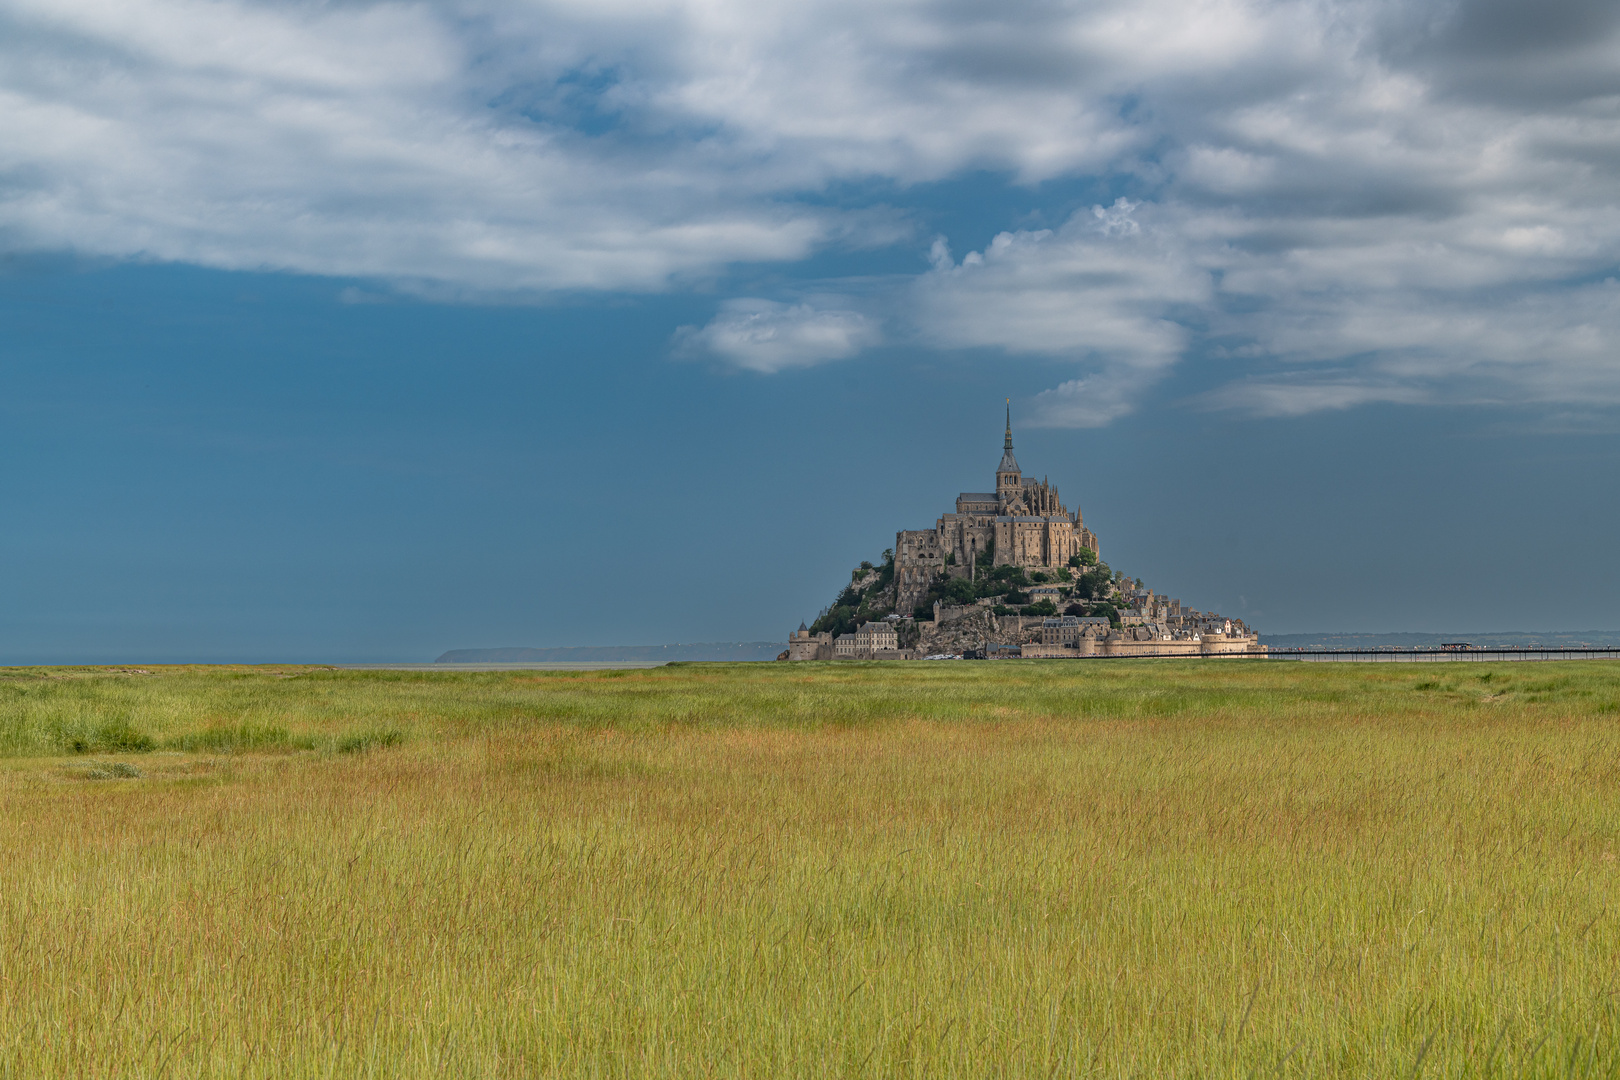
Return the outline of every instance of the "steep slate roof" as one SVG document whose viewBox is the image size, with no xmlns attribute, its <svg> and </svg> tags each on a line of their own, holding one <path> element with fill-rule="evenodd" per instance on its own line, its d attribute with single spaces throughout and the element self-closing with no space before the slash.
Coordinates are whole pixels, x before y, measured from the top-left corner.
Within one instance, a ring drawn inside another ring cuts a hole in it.
<svg viewBox="0 0 1620 1080">
<path fill-rule="evenodd" d="M 1013 454 L 1013 445 L 1010 418 L 1010 401 L 1008 402 L 1007 423 L 1004 442 L 1004 453 L 997 470 L 999 472 L 1021 472 Z"/>
</svg>

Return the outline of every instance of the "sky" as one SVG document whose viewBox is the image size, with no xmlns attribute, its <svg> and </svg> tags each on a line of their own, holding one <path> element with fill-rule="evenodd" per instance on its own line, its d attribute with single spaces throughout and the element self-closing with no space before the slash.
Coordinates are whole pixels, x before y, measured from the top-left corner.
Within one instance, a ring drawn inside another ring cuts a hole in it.
<svg viewBox="0 0 1620 1080">
<path fill-rule="evenodd" d="M 1620 629 L 1620 355 L 1620 5 L 1596 0 L 1092 0 L 894 0 L 591 0 L 258 3 L 241 0 L 0 0 L 0 662 L 423 661 L 451 648 L 776 640 L 831 600 L 851 569 L 991 482 L 1009 397 L 1019 461 L 1079 505 L 1111 564 L 1194 607 L 1241 616 L 1263 632 Z"/>
</svg>

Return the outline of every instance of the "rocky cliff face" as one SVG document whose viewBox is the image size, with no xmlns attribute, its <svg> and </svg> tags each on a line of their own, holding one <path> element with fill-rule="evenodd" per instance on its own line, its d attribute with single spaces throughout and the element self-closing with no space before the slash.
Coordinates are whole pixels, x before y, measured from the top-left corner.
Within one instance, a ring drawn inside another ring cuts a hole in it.
<svg viewBox="0 0 1620 1080">
<path fill-rule="evenodd" d="M 1038 617 L 996 616 L 987 608 L 978 607 L 969 609 L 957 617 L 942 622 L 937 626 L 928 620 L 915 623 L 920 632 L 918 649 L 925 654 L 948 653 L 959 654 L 969 649 L 976 649 L 987 643 L 991 645 L 1018 645 L 1040 641 L 1042 619 Z"/>
</svg>

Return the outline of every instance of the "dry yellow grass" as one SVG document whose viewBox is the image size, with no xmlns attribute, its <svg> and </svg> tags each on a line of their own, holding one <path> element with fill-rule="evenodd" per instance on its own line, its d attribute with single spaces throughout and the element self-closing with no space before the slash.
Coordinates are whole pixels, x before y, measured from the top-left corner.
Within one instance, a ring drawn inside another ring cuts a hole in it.
<svg viewBox="0 0 1620 1080">
<path fill-rule="evenodd" d="M 688 667 L 596 675 L 430 675 L 155 669 L 155 676 L 40 670 L 0 676 L 0 734 L 18 755 L 0 764 L 0 1076 L 1523 1076 L 1608 1075 L 1620 1069 L 1620 862 L 1620 665 L 1347 665 L 1061 662 L 1050 664 Z M 93 744 L 105 729 L 154 749 L 114 754 Z"/>
</svg>

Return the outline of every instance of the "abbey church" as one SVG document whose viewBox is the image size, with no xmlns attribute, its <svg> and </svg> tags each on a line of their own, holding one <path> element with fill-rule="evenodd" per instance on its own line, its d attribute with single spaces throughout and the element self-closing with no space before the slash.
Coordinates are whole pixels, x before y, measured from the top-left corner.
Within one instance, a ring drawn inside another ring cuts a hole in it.
<svg viewBox="0 0 1620 1080">
<path fill-rule="evenodd" d="M 932 530 L 904 530 L 897 534 L 895 550 L 896 610 L 905 612 L 922 601 L 937 576 L 950 564 L 972 575 L 974 567 L 1010 565 L 1035 569 L 1066 567 L 1082 547 L 1100 555 L 1097 537 L 1085 527 L 1078 505 L 1071 513 L 1062 503 L 1057 488 L 1043 479 L 1024 477 L 1014 454 L 1009 405 L 1003 453 L 995 473 L 995 492 L 963 492 L 956 497 L 954 512 L 942 515 Z"/>
</svg>

